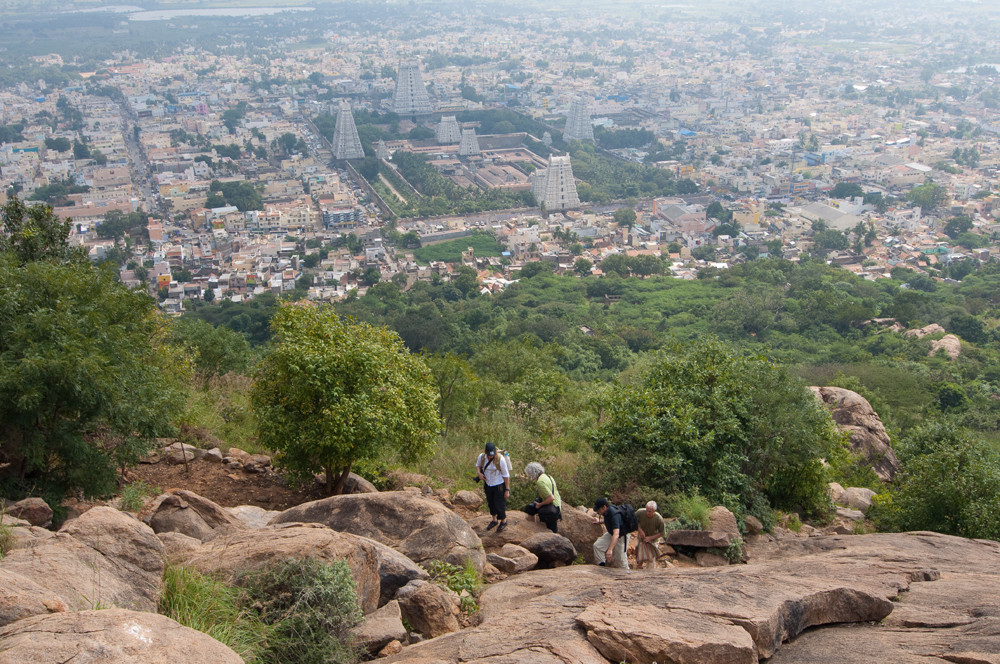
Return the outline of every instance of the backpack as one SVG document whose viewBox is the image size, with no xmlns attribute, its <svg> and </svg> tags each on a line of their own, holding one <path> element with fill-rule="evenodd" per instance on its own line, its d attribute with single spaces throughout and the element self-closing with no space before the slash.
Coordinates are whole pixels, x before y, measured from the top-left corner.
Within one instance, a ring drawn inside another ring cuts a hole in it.
<svg viewBox="0 0 1000 664">
<path fill-rule="evenodd" d="M 624 529 L 624 534 L 629 534 L 638 531 L 638 519 L 634 507 L 629 504 L 623 504 L 617 507 L 620 512 Z"/>
<path fill-rule="evenodd" d="M 513 473 L 513 467 L 509 453 L 505 450 L 498 448 L 496 456 L 494 458 L 494 463 L 502 457 L 508 468 L 508 472 Z M 483 460 L 483 465 L 480 467 L 481 471 L 485 472 L 486 466 L 489 465 L 489 461 L 485 454 L 486 453 L 481 453 L 479 458 Z M 498 463 L 495 467 L 499 469 L 500 467 Z"/>
</svg>

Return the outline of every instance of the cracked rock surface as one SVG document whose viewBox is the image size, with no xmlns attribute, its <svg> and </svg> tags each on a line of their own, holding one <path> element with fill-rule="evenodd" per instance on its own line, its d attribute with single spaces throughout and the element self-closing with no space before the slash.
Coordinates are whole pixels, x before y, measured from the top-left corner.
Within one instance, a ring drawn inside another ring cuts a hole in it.
<svg viewBox="0 0 1000 664">
<path fill-rule="evenodd" d="M 68 612 L 27 618 L 0 629 L 0 664 L 70 664 L 96 662 L 108 664 L 240 664 L 244 661 L 229 648 L 208 636 L 158 614 L 117 609 Z"/>
<path fill-rule="evenodd" d="M 412 646 L 385 661 L 410 664 L 482 662 L 492 664 L 590 664 L 679 661 L 711 664 L 752 663 L 765 659 L 782 664 L 833 662 L 999 662 L 1000 639 L 1000 544 L 926 533 L 817 537 L 773 542 L 754 549 L 751 564 L 712 569 L 676 568 L 631 573 L 585 565 L 523 573 L 489 588 L 481 597 L 482 625 Z"/>
</svg>

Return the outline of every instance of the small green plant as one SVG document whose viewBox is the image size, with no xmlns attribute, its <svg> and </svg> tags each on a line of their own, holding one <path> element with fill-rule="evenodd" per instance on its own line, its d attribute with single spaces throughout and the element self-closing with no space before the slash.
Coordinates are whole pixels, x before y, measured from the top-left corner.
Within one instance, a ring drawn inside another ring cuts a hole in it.
<svg viewBox="0 0 1000 664">
<path fill-rule="evenodd" d="M 852 530 L 852 534 L 857 535 L 861 535 L 872 534 L 878 531 L 876 529 L 869 521 L 857 521 L 853 523 Z"/>
<path fill-rule="evenodd" d="M 578 553 L 574 560 L 572 564 L 577 565 L 582 565 L 586 562 L 584 557 L 582 553 Z"/>
<path fill-rule="evenodd" d="M 793 513 L 788 516 L 787 525 L 788 529 L 798 534 L 801 530 L 803 525 L 798 515 Z"/>
<path fill-rule="evenodd" d="M 254 610 L 260 621 L 269 626 L 267 647 L 261 654 L 261 662 L 268 664 L 351 664 L 359 659 L 359 653 L 352 643 L 349 630 L 364 620 L 356 593 L 356 586 L 347 563 L 341 559 L 331 563 L 314 559 L 288 559 L 245 575 L 237 581 L 248 593 Z"/>
<path fill-rule="evenodd" d="M 13 550 L 16 546 L 16 538 L 13 532 L 13 527 L 7 524 L 2 523 L 2 517 L 6 515 L 4 510 L 0 510 L 0 560 L 2 560 L 9 551 Z"/>
<path fill-rule="evenodd" d="M 122 488 L 119 500 L 119 507 L 122 511 L 131 512 L 139 512 L 144 507 L 146 496 L 155 495 L 159 493 L 159 488 L 154 487 L 145 480 L 139 480 L 126 485 Z"/>
<path fill-rule="evenodd" d="M 167 566 L 164 576 L 164 588 L 159 607 L 160 613 L 186 626 L 206 634 L 230 647 L 249 664 L 260 662 L 260 650 L 267 641 L 268 628 L 254 614 L 242 607 L 246 602 L 245 594 L 240 588 L 217 580 L 193 570 L 178 566 Z"/>
<path fill-rule="evenodd" d="M 468 594 L 461 597 L 461 608 L 467 614 L 471 614 L 478 610 L 477 598 L 482 589 L 482 578 L 471 562 L 467 560 L 465 566 L 461 567 L 437 560 L 432 560 L 424 565 L 433 582 L 460 594 L 464 591 Z"/>
<path fill-rule="evenodd" d="M 709 514 L 711 507 L 708 499 L 696 492 L 689 495 L 683 494 L 671 496 L 668 500 L 666 508 L 668 513 L 677 517 L 681 529 L 706 530 L 710 528 Z"/>
</svg>

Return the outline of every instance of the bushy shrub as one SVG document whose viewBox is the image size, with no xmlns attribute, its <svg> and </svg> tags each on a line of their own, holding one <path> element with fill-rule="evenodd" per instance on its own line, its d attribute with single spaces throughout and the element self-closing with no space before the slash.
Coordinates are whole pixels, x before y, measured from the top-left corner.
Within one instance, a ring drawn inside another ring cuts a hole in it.
<svg viewBox="0 0 1000 664">
<path fill-rule="evenodd" d="M 259 660 L 266 664 L 349 664 L 358 660 L 358 653 L 351 643 L 349 630 L 360 623 L 363 619 L 350 569 L 345 561 L 326 562 L 313 559 L 289 559 L 246 575 L 239 581 L 253 600 L 253 607 L 262 622 L 271 626 L 267 645 Z"/>
<path fill-rule="evenodd" d="M 914 430 L 902 440 L 896 451 L 902 467 L 887 492 L 877 496 L 869 516 L 881 530 L 902 531 L 927 530 L 971 538 L 1000 539 L 1000 518 L 995 507 L 1000 501 L 1000 455 L 985 442 L 975 438 L 968 431 L 947 423 L 934 423 Z"/>
<path fill-rule="evenodd" d="M 260 622 L 253 612 L 246 609 L 247 600 L 241 588 L 217 580 L 191 569 L 171 565 L 166 568 L 164 576 L 164 586 L 159 608 L 160 613 L 186 626 L 204 633 L 226 645 L 232 649 L 249 664 L 259 662 L 260 651 L 266 642 L 267 626 Z"/>
<path fill-rule="evenodd" d="M 220 580 L 179 566 L 168 566 L 164 579 L 164 590 L 160 604 L 160 612 L 182 624 L 207 634 L 229 646 L 249 664 L 353 664 L 359 660 L 360 652 L 352 643 L 349 630 L 363 620 L 350 568 L 345 561 L 326 562 L 313 559 L 288 559 L 245 574 L 235 579 Z"/>
<path fill-rule="evenodd" d="M 798 508 L 808 513 L 823 513 L 829 509 L 823 460 L 843 453 L 843 442 L 834 429 L 830 418 L 811 393 L 782 367 L 759 355 L 747 354 L 711 338 L 688 345 L 676 343 L 662 351 L 639 382 L 614 388 L 605 403 L 605 421 L 596 431 L 594 445 L 623 476 L 670 493 L 688 493 L 698 490 L 712 501 L 725 505 L 738 514 L 747 513 L 766 518 L 769 507 Z"/>
</svg>

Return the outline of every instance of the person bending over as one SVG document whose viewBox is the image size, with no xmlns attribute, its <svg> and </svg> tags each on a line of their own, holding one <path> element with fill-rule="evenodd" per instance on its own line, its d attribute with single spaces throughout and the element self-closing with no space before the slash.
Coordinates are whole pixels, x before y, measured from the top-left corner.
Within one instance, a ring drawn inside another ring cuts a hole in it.
<svg viewBox="0 0 1000 664">
<path fill-rule="evenodd" d="M 561 518 L 561 500 L 554 479 L 547 475 L 543 466 L 535 461 L 526 465 L 525 472 L 529 479 L 535 482 L 538 498 L 532 503 L 524 507 L 523 511 L 535 520 L 541 520 L 553 534 L 558 532 L 558 522 Z"/>
</svg>

